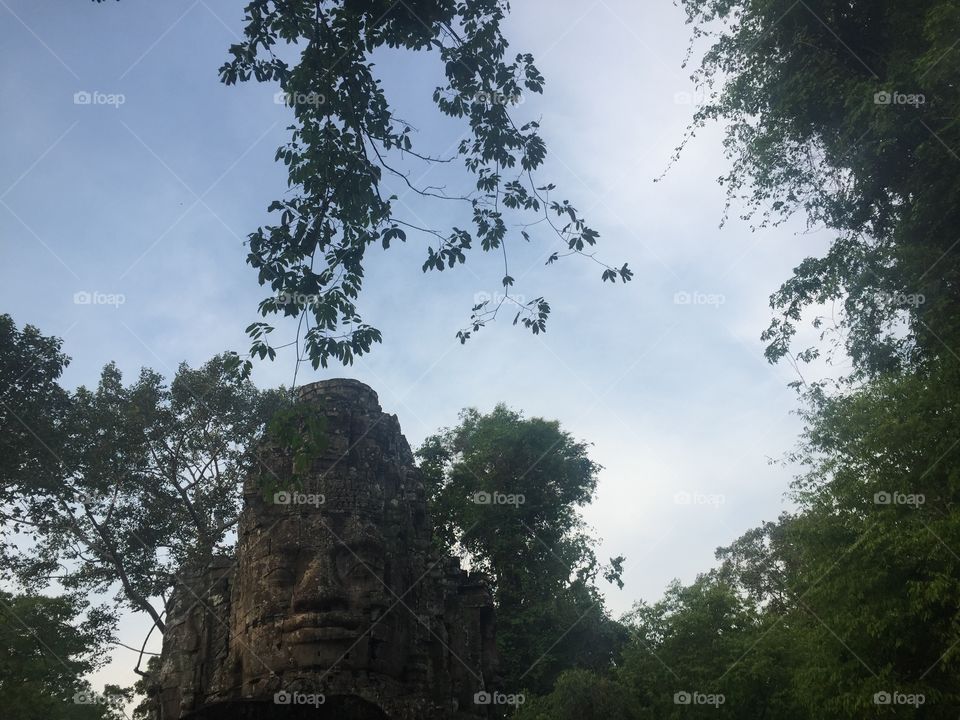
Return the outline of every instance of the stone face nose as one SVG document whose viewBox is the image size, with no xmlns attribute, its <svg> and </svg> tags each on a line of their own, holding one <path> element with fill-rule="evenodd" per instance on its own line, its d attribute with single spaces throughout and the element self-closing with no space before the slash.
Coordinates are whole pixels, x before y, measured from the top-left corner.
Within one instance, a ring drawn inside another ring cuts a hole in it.
<svg viewBox="0 0 960 720">
<path fill-rule="evenodd" d="M 307 563 L 300 577 L 296 579 L 293 590 L 292 608 L 296 611 L 312 610 L 316 611 L 330 608 L 323 607 L 328 604 L 335 604 L 338 600 L 345 603 L 340 585 L 334 573 L 330 559 L 325 557 L 323 553 L 316 553 Z"/>
</svg>

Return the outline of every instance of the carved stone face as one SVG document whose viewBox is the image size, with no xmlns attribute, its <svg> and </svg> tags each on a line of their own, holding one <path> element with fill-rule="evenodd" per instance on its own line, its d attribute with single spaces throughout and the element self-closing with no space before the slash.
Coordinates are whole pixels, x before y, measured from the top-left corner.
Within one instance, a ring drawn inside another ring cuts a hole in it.
<svg viewBox="0 0 960 720">
<path fill-rule="evenodd" d="M 404 570 L 404 547 L 389 543 L 378 525 L 363 516 L 315 513 L 283 517 L 269 532 L 269 539 L 249 569 L 262 581 L 251 587 L 244 601 L 252 652 L 275 673 L 290 669 L 309 670 L 336 668 L 343 670 L 365 670 L 399 678 L 405 665 L 410 635 L 407 626 L 416 621 L 410 611 L 395 601 L 417 580 Z M 270 638 L 270 643 L 255 642 L 263 634 Z"/>
<path fill-rule="evenodd" d="M 484 586 L 469 578 L 453 558 L 432 555 L 430 524 L 418 469 L 395 416 L 383 414 L 373 390 L 352 380 L 332 380 L 301 387 L 301 398 L 316 403 L 328 420 L 329 447 L 295 483 L 290 454 L 268 444 L 260 448 L 258 468 L 247 477 L 235 560 L 225 558 L 176 588 L 164 642 L 157 717 L 207 720 L 261 720 L 265 718 L 363 720 L 446 718 L 455 706 L 468 717 L 488 717 L 489 706 L 474 704 L 475 692 L 488 689 L 488 679 L 494 676 L 495 646 L 492 602 Z M 279 501 L 264 490 L 266 480 L 279 490 L 325 498 L 323 502 Z M 298 693 L 307 698 L 325 697 L 323 704 L 277 702 L 278 693 Z"/>
<path fill-rule="evenodd" d="M 416 664 L 413 647 L 418 633 L 418 582 L 426 571 L 424 547 L 430 538 L 422 499 L 410 494 L 418 484 L 410 466 L 397 462 L 399 427 L 353 415 L 350 435 L 333 437 L 329 450 L 300 482 L 298 498 L 284 504 L 258 492 L 249 492 L 240 531 L 240 566 L 235 638 L 243 659 L 242 673 L 245 683 L 273 675 L 323 677 L 346 671 L 363 671 L 403 681 L 406 671 Z M 292 472 L 290 459 L 277 455 L 270 462 L 271 476 L 282 485 Z"/>
</svg>

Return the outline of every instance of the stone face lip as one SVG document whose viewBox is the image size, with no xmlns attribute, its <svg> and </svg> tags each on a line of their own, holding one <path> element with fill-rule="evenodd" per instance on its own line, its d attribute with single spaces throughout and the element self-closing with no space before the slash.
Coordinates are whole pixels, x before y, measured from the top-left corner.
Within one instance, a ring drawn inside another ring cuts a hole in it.
<svg viewBox="0 0 960 720">
<path fill-rule="evenodd" d="M 495 621 L 491 595 L 483 577 L 463 571 L 457 558 L 439 554 L 432 544 L 432 527 L 420 473 L 396 416 L 383 413 L 375 390 L 357 380 L 335 378 L 299 387 L 300 401 L 315 403 L 326 419 L 326 447 L 306 473 L 294 478 L 292 457 L 275 447 L 261 446 L 260 465 L 246 480 L 235 556 L 218 558 L 203 568 L 185 568 L 171 602 L 158 675 L 152 700 L 154 720 L 241 718 L 384 718 L 399 720 L 491 717 L 492 707 L 475 698 L 495 689 Z"/>
</svg>

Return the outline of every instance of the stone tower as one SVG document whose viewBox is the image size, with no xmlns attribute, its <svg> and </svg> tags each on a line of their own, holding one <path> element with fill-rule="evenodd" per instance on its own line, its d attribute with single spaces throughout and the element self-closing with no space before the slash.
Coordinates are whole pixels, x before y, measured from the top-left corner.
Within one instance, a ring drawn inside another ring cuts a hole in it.
<svg viewBox="0 0 960 720">
<path fill-rule="evenodd" d="M 383 413 L 374 390 L 354 380 L 329 380 L 301 387 L 301 400 L 316 404 L 326 418 L 328 445 L 303 478 L 293 484 L 292 457 L 265 445 L 259 467 L 245 483 L 236 554 L 182 577 L 171 601 L 153 704 L 155 720 L 274 718 L 428 720 L 487 717 L 491 709 L 474 698 L 492 688 L 495 662 L 494 616 L 491 596 L 482 578 L 461 569 L 458 558 L 440 555 L 432 548 L 430 521 L 419 471 L 395 416 Z M 279 491 L 264 495 L 265 482 Z"/>
</svg>

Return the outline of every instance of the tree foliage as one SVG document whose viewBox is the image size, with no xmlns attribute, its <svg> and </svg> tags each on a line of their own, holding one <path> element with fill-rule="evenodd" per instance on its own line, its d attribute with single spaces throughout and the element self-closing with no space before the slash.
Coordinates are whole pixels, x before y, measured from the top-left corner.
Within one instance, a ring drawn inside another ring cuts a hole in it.
<svg viewBox="0 0 960 720">
<path fill-rule="evenodd" d="M 594 677 L 582 691 L 588 695 L 612 680 L 633 697 L 640 717 L 818 718 L 953 717 L 960 702 L 957 666 L 960 625 L 958 474 L 960 463 L 960 356 L 956 355 L 957 317 L 958 142 L 956 77 L 960 56 L 954 50 L 960 22 L 957 4 L 935 0 L 914 3 L 754 0 L 684 0 L 694 31 L 693 49 L 707 45 L 696 78 L 709 93 L 690 130 L 717 119 L 727 124 L 726 147 L 733 166 L 723 178 L 731 205 L 744 203 L 745 217 L 762 226 L 802 212 L 811 227 L 823 226 L 837 235 L 825 257 L 807 258 L 770 301 L 778 316 L 765 333 L 768 358 L 811 361 L 825 349 L 851 357 L 854 370 L 838 383 L 801 383 L 805 429 L 797 450 L 788 457 L 803 468 L 792 489 L 796 511 L 754 528 L 718 552 L 719 566 L 687 586 L 675 583 L 658 603 L 639 603 L 627 619 L 633 633 L 619 666 L 605 677 Z M 821 343 L 799 350 L 791 346 L 804 310 L 836 304 L 831 319 L 817 317 Z M 542 702 L 555 703 L 565 690 L 559 686 Z M 724 700 L 697 705 L 694 693 Z"/>
<path fill-rule="evenodd" d="M 110 638 L 112 619 L 72 596 L 15 595 L 0 590 L 0 703 L 4 716 L 21 720 L 118 720 L 123 717 L 122 708 L 130 694 L 108 685 L 103 693 L 94 693 L 83 676 L 102 665 L 104 647 Z"/>
<path fill-rule="evenodd" d="M 503 299 L 474 306 L 469 324 L 457 334 L 462 343 L 498 314 L 505 303 L 515 322 L 537 333 L 544 331 L 551 306 L 542 296 L 528 302 L 513 298 L 507 244 L 532 240 L 526 229 L 517 234 L 507 227 L 510 216 L 527 217 L 526 226 L 543 222 L 560 249 L 549 257 L 548 264 L 567 254 L 587 255 L 603 267 L 602 281 L 627 281 L 633 276 L 626 264 L 617 268 L 598 262 L 591 251 L 599 236 L 567 200 L 555 200 L 552 185 L 534 181 L 547 152 L 536 121 L 516 125 L 509 111 L 525 93 L 541 93 L 544 82 L 529 53 L 510 54 L 500 27 L 510 7 L 506 0 L 420 0 L 399 3 L 382 0 L 254 0 L 246 5 L 244 39 L 230 48 L 230 58 L 219 71 L 226 85 L 251 80 L 276 83 L 295 113 L 289 142 L 278 149 L 276 159 L 287 167 L 289 192 L 268 207 L 277 220 L 250 234 L 248 262 L 273 293 L 259 304 L 262 316 L 291 316 L 306 324 L 303 352 L 315 368 L 332 358 L 346 364 L 381 340 L 381 332 L 363 321 L 358 306 L 368 248 L 406 240 L 409 231 L 429 240 L 423 271 L 453 269 L 475 248 L 503 254 Z M 387 48 L 435 54 L 444 71 L 445 83 L 432 92 L 439 114 L 463 121 L 467 128 L 452 157 L 442 157 L 401 117 L 377 74 L 374 59 Z M 453 203 L 464 209 L 464 227 L 434 228 L 412 223 L 395 196 L 386 193 L 388 178 L 436 204 Z M 461 162 L 474 187 L 461 195 L 419 185 L 409 177 L 429 166 Z M 263 321 L 250 324 L 251 356 L 274 358 L 276 351 L 267 338 L 273 327 Z"/>
<path fill-rule="evenodd" d="M 960 187 L 957 170 L 960 147 L 960 98 L 955 81 L 960 67 L 960 56 L 953 47 L 960 30 L 960 8 L 949 0 L 920 0 L 908 3 L 867 0 L 684 0 L 683 5 L 694 28 L 694 47 L 708 45 L 695 76 L 709 96 L 694 118 L 691 132 L 716 119 L 726 123 L 726 148 L 733 167 L 722 177 L 731 201 L 744 202 L 747 216 L 775 224 L 799 210 L 811 225 L 837 233 L 826 256 L 806 258 L 770 300 L 778 315 L 765 333 L 769 359 L 787 356 L 804 309 L 835 306 L 814 321 L 854 362 L 854 377 L 868 377 L 937 354 L 956 344 L 959 256 L 955 229 L 960 225 Z M 815 358 L 822 350 L 818 345 L 798 351 L 800 360 Z"/>
<path fill-rule="evenodd" d="M 613 558 L 609 565 L 601 565 L 594 552 L 594 542 L 577 511 L 593 499 L 599 466 L 588 457 L 588 445 L 576 440 L 555 421 L 526 417 L 500 404 L 488 415 L 471 408 L 461 413 L 459 425 L 428 438 L 418 452 L 426 479 L 433 515 L 438 520 L 437 537 L 442 547 L 466 553 L 471 566 L 491 576 L 497 610 L 498 646 L 502 671 L 508 690 L 530 688 L 541 692 L 548 689 L 561 671 L 575 667 L 604 669 L 610 666 L 622 637 L 622 629 L 608 618 L 596 582 L 599 575 L 618 583 L 624 558 Z"/>
<path fill-rule="evenodd" d="M 564 671 L 557 679 L 553 692 L 547 696 L 531 698 L 522 705 L 514 716 L 515 720 L 607 720 L 613 718 L 620 720 L 639 720 L 642 716 L 634 697 L 626 687 L 607 676 L 581 669 Z"/>
<path fill-rule="evenodd" d="M 639 603 L 627 619 L 633 633 L 616 678 L 632 690 L 644 718 L 718 717 L 723 718 L 796 718 L 798 702 L 791 690 L 792 681 L 790 659 L 796 651 L 785 637 L 777 616 L 765 614 L 745 599 L 739 588 L 720 573 L 712 572 L 700 576 L 689 587 L 674 582 L 667 590 L 663 598 L 652 605 Z"/>
<path fill-rule="evenodd" d="M 106 365 L 96 389 L 79 388 L 71 394 L 58 388 L 19 397 L 23 417 L 10 420 L 29 429 L 24 440 L 4 462 L 29 470 L 11 474 L 4 486 L 3 539 L 16 541 L 3 556 L 3 567 L 29 589 L 40 590 L 53 580 L 70 590 L 92 592 L 117 591 L 117 602 L 126 608 L 149 614 L 162 633 L 164 601 L 180 566 L 201 562 L 230 545 L 230 534 L 238 518 L 242 480 L 256 459 L 255 447 L 271 417 L 290 401 L 283 391 L 260 392 L 251 383 L 238 379 L 228 356 L 218 356 L 196 370 L 182 364 L 169 385 L 159 373 L 144 369 L 134 383 L 126 386 L 116 365 Z M 41 342 L 36 331 L 28 327 L 23 333 L 9 332 L 0 352 L 3 358 L 15 358 L 23 351 L 22 338 L 27 335 L 47 349 L 45 383 L 58 376 L 65 360 L 57 351 L 60 341 L 48 338 Z M 28 440 L 38 433 L 26 424 L 33 417 L 49 425 L 40 451 Z M 43 472 L 28 471 L 35 466 L 42 467 Z"/>
<path fill-rule="evenodd" d="M 68 404 L 68 393 L 57 383 L 69 360 L 62 352 L 60 339 L 43 336 L 37 328 L 27 325 L 19 331 L 10 315 L 4 313 L 0 318 L 0 421 L 0 503 L 9 499 L 9 493 L 16 482 L 39 481 L 56 471 L 57 461 L 48 448 L 57 445 L 64 414 Z"/>
<path fill-rule="evenodd" d="M 849 708 L 876 692 L 922 693 L 929 705 L 926 717 L 945 717 L 960 703 L 956 647 L 960 640 L 960 561 L 954 549 L 959 546 L 960 456 L 960 362 L 949 355 L 907 373 L 881 377 L 856 392 L 832 398 L 821 398 L 806 412 L 807 428 L 799 457 L 810 470 L 796 482 L 796 497 L 803 509 L 791 525 L 792 541 L 803 550 L 801 571 L 792 584 L 823 622 L 812 626 L 811 638 L 822 648 L 811 671 L 811 695 L 830 671 L 841 681 L 833 686 L 840 699 L 814 695 L 827 707 L 830 700 Z"/>
</svg>

